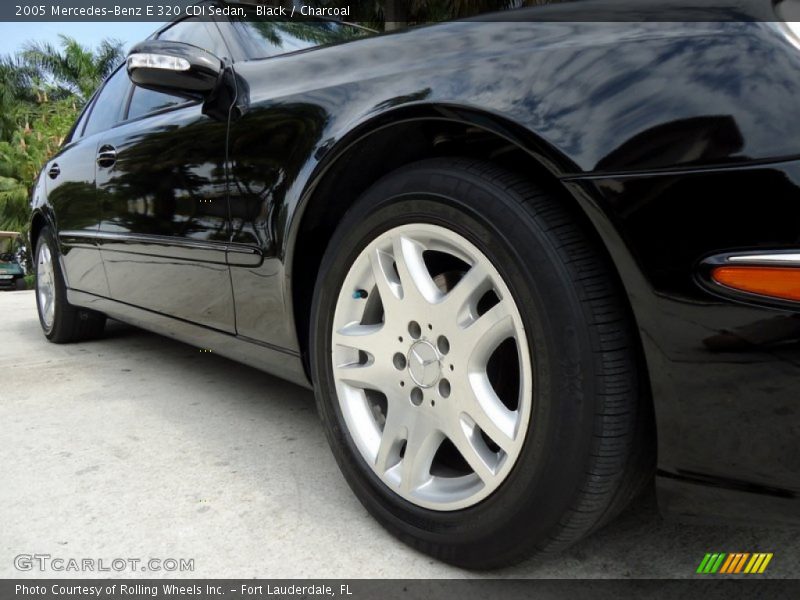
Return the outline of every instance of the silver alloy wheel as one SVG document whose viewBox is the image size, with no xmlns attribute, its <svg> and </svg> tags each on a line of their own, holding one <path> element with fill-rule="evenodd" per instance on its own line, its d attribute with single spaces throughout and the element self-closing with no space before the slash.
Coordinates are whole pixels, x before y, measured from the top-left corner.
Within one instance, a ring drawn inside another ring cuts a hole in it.
<svg viewBox="0 0 800 600">
<path fill-rule="evenodd" d="M 38 253 L 36 267 L 36 286 L 39 303 L 38 304 L 41 317 L 46 329 L 49 331 L 53 325 L 56 299 L 55 294 L 55 279 L 51 253 L 47 243 L 43 243 L 40 248 Z"/>
<path fill-rule="evenodd" d="M 427 224 L 406 224 L 382 233 L 361 252 L 347 274 L 337 300 L 333 323 L 332 364 L 339 405 L 349 433 L 363 458 L 388 488 L 418 506 L 441 511 L 463 509 L 484 499 L 501 485 L 518 459 L 528 429 L 532 400 L 532 368 L 527 339 L 521 316 L 510 291 L 489 259 L 463 236 L 443 227 Z"/>
</svg>

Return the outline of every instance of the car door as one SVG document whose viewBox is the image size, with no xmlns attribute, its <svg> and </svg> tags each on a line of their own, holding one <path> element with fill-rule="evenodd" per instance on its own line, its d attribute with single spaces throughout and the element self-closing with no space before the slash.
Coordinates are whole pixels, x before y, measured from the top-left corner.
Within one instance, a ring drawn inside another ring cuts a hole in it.
<svg viewBox="0 0 800 600">
<path fill-rule="evenodd" d="M 101 204 L 99 240 L 111 296 L 115 300 L 231 333 L 235 331 L 233 299 L 226 257 L 229 232 L 225 163 L 227 122 L 203 115 L 201 103 L 140 88 L 133 87 L 124 120 L 101 136 L 97 152 L 97 189 Z M 225 53 L 224 45 L 213 23 L 181 21 L 161 33 L 158 38 L 185 42 L 204 47 L 215 53 Z"/>
<path fill-rule="evenodd" d="M 254 249 L 264 260 L 247 264 L 230 262 L 236 309 L 237 334 L 285 348 L 296 347 L 296 336 L 292 321 L 286 317 L 285 306 L 287 291 L 282 284 L 282 258 L 276 244 L 275 231 L 282 229 L 282 219 L 286 218 L 283 202 L 289 188 L 297 179 L 306 159 L 321 140 L 329 116 L 312 101 L 288 101 L 284 98 L 269 99 L 269 87 L 263 85 L 264 61 L 330 44 L 345 42 L 369 35 L 369 30 L 334 21 L 310 20 L 283 21 L 260 17 L 254 9 L 245 8 L 247 16 L 221 24 L 236 55 L 245 58 L 235 64 L 241 104 L 252 82 L 258 91 L 258 101 L 248 106 L 242 117 L 232 122 L 229 141 L 230 203 L 232 231 L 232 247 Z"/>
<path fill-rule="evenodd" d="M 129 86 L 125 72 L 117 71 L 104 84 L 96 96 L 87 106 L 70 135 L 68 141 L 58 153 L 45 167 L 45 184 L 48 200 L 52 208 L 58 235 L 62 265 L 67 287 L 102 296 L 110 295 L 98 245 L 97 238 L 100 216 L 100 207 L 95 188 L 95 159 L 98 141 L 98 132 L 119 120 Z"/>
</svg>

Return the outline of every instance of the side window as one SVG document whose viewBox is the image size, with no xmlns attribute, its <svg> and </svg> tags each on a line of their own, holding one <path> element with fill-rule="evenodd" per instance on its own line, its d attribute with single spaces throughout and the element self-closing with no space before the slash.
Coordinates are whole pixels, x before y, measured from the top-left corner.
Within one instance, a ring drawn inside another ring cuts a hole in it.
<svg viewBox="0 0 800 600">
<path fill-rule="evenodd" d="M 251 59 L 265 58 L 320 46 L 348 41 L 369 35 L 370 31 L 335 21 L 279 21 L 256 17 L 252 13 L 246 18 L 233 19 L 233 24 L 238 33 L 247 56 Z"/>
<path fill-rule="evenodd" d="M 84 135 L 88 136 L 94 133 L 108 129 L 114 125 L 122 119 L 131 83 L 130 83 L 125 67 L 119 69 L 106 81 L 91 110 Z"/>
<path fill-rule="evenodd" d="M 185 99 L 167 94 L 138 87 L 134 87 L 133 94 L 130 103 L 128 113 L 128 119 L 134 119 L 155 111 L 185 103 Z"/>
<path fill-rule="evenodd" d="M 92 106 L 88 106 L 82 111 L 79 121 L 75 125 L 70 135 L 69 142 L 74 141 L 80 139 L 83 135 L 83 130 L 90 114 L 92 110 Z M 93 97 L 90 102 L 95 99 Z"/>
<path fill-rule="evenodd" d="M 230 58 L 227 48 L 214 22 L 201 21 L 193 18 L 180 21 L 159 34 L 158 39 L 167 41 L 182 42 L 202 48 L 220 58 Z"/>
</svg>

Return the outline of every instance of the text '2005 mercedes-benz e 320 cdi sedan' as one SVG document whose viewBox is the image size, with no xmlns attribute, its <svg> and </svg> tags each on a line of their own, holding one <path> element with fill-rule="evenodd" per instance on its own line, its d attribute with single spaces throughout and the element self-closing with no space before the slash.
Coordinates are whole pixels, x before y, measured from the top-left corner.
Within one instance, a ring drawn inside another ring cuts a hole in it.
<svg viewBox="0 0 800 600">
<path fill-rule="evenodd" d="M 406 543 L 443 560 L 466 567 L 489 568 L 569 545 L 611 520 L 655 474 L 661 510 L 692 517 L 798 520 L 800 413 L 800 118 L 800 28 L 780 15 L 786 4 L 754 3 L 773 17 L 742 19 L 742 2 L 733 13 L 717 3 L 700 22 L 649 22 L 646 6 L 639 21 L 579 21 L 569 3 L 402 30 L 385 36 L 338 21 L 268 21 L 243 4 L 240 16 L 178 20 L 136 46 L 88 103 L 58 154 L 44 168 L 32 195 L 31 247 L 35 249 L 39 317 L 47 339 L 61 344 L 101 334 L 106 316 L 179 338 L 314 389 L 330 444 L 348 484 L 371 514 Z"/>
</svg>

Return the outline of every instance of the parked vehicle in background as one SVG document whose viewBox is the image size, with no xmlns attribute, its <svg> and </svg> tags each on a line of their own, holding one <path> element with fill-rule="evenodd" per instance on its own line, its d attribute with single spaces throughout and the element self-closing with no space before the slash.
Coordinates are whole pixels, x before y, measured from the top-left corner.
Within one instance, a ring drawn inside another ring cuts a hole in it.
<svg viewBox="0 0 800 600">
<path fill-rule="evenodd" d="M 18 232 L 0 231 L 0 290 L 21 290 L 25 289 L 25 271 L 23 267 L 23 262 L 20 257 L 20 245 L 22 238 Z"/>
</svg>

